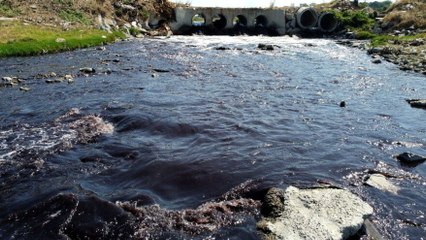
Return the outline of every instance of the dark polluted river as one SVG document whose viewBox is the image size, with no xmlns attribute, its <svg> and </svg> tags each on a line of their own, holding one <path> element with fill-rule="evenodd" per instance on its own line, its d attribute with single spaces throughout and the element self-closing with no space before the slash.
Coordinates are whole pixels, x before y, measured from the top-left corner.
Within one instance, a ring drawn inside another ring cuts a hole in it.
<svg viewBox="0 0 426 240">
<path fill-rule="evenodd" d="M 257 239 L 256 222 L 261 213 L 253 207 L 267 188 L 288 186 L 309 187 L 321 181 L 349 189 L 374 207 L 375 213 L 372 219 L 385 239 L 423 239 L 426 234 L 426 164 L 403 166 L 394 156 L 405 152 L 426 155 L 426 110 L 411 107 L 405 100 L 426 97 L 425 76 L 418 73 L 401 71 L 391 63 L 374 64 L 364 51 L 338 45 L 333 40 L 259 37 L 215 37 L 193 36 L 123 42 L 107 46 L 105 50 L 89 49 L 37 57 L 0 59 L 0 75 L 21 78 L 31 91 L 20 91 L 18 87 L 0 87 L 0 239 Z M 365 176 L 375 172 L 384 173 L 394 185 L 396 191 L 383 191 L 363 184 Z M 273 51 L 257 50 L 258 43 L 275 45 Z M 78 70 L 85 67 L 94 68 L 97 72 L 85 75 Z M 68 74 L 73 75 L 73 82 L 54 80 Z M 346 101 L 346 107 L 339 106 L 342 101 Z M 229 209 L 242 210 L 234 214 Z"/>
</svg>

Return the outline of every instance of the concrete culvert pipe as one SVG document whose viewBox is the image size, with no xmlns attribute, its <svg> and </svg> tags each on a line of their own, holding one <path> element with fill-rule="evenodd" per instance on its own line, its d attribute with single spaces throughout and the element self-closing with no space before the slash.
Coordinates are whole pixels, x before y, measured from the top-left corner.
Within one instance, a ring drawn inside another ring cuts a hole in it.
<svg viewBox="0 0 426 240">
<path fill-rule="evenodd" d="M 327 33 L 335 31 L 338 25 L 338 22 L 334 14 L 333 13 L 325 12 L 323 13 L 321 13 L 318 20 L 319 29 L 323 32 L 327 32 Z"/>
<path fill-rule="evenodd" d="M 316 10 L 312 8 L 304 7 L 302 8 L 300 8 L 296 13 L 296 17 L 298 26 L 302 29 L 307 29 L 312 28 L 316 26 L 318 21 L 318 15 Z"/>
</svg>

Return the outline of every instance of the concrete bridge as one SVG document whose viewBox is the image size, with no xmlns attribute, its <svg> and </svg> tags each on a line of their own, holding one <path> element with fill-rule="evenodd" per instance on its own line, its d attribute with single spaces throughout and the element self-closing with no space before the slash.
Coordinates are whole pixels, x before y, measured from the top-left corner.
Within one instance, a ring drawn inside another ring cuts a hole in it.
<svg viewBox="0 0 426 240">
<path fill-rule="evenodd" d="M 331 34 L 338 28 L 339 23 L 334 14 L 330 12 L 323 12 L 319 13 L 316 9 L 309 7 L 302 7 L 293 12 L 285 12 L 284 10 L 274 9 L 244 8 L 205 8 L 201 7 L 197 8 L 185 8 L 179 7 L 174 10 L 175 20 L 168 23 L 173 33 L 179 35 L 188 35 L 202 33 L 208 35 L 238 35 L 242 34 L 257 35 L 261 34 L 266 35 L 274 35 L 279 36 L 287 34 L 296 34 L 300 33 L 311 34 Z M 150 24 L 155 28 L 167 21 L 158 19 L 151 19 Z"/>
<path fill-rule="evenodd" d="M 250 33 L 276 35 L 284 35 L 286 31 L 286 21 L 285 12 L 282 10 L 267 9 L 247 8 L 175 8 L 175 22 L 170 23 L 172 31 L 176 34 L 190 34 L 200 32 L 208 34 L 217 34 Z"/>
</svg>

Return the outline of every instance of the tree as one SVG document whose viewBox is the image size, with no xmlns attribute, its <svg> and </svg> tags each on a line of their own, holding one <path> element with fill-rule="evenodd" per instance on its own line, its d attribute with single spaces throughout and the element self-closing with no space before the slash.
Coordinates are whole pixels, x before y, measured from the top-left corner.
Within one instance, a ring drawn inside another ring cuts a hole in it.
<svg viewBox="0 0 426 240">
<path fill-rule="evenodd" d="M 359 5 L 359 1 L 358 0 L 354 0 L 354 6 L 358 7 Z"/>
</svg>

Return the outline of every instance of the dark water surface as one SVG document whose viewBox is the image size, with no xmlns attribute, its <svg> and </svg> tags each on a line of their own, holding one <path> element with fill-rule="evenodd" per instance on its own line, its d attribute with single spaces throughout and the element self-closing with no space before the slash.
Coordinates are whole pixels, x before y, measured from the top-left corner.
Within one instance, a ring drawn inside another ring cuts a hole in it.
<svg viewBox="0 0 426 240">
<path fill-rule="evenodd" d="M 405 98 L 426 98 L 426 78 L 422 74 L 400 71 L 397 66 L 386 63 L 374 65 L 363 51 L 343 47 L 330 40 L 257 37 L 176 37 L 166 40 L 155 39 L 119 43 L 107 47 L 106 51 L 91 49 L 38 57 L 0 59 L 0 76 L 15 76 L 26 79 L 30 92 L 21 92 L 18 87 L 0 89 L 0 239 L 40 239 L 127 238 L 133 237 L 182 239 L 193 238 L 220 239 L 256 239 L 255 218 L 246 217 L 211 232 L 187 235 L 186 230 L 157 232 L 158 228 L 148 225 L 168 220 L 172 213 L 195 208 L 205 203 L 216 200 L 232 189 L 248 181 L 261 182 L 262 186 L 309 186 L 321 180 L 345 187 L 362 197 L 375 208 L 374 220 L 384 237 L 390 239 L 420 239 L 426 235 L 426 164 L 410 167 L 401 166 L 393 156 L 405 151 L 426 156 L 426 111 L 409 107 Z M 385 172 L 398 177 L 389 179 L 401 189 L 396 194 L 362 185 L 362 179 L 369 169 Z M 137 221 L 130 217 L 123 203 L 138 207 L 159 205 L 157 210 L 166 212 L 149 220 L 142 228 L 141 219 L 158 213 L 146 213 Z M 73 84 L 62 83 L 48 84 L 36 75 L 51 73 L 76 75 Z M 78 72 L 80 67 L 94 67 L 98 73 L 84 77 Z M 259 42 L 277 45 L 274 51 L 257 51 Z M 339 108 L 339 102 L 347 101 L 347 108 Z M 231 50 L 219 51 L 215 47 L 226 47 Z"/>
</svg>

